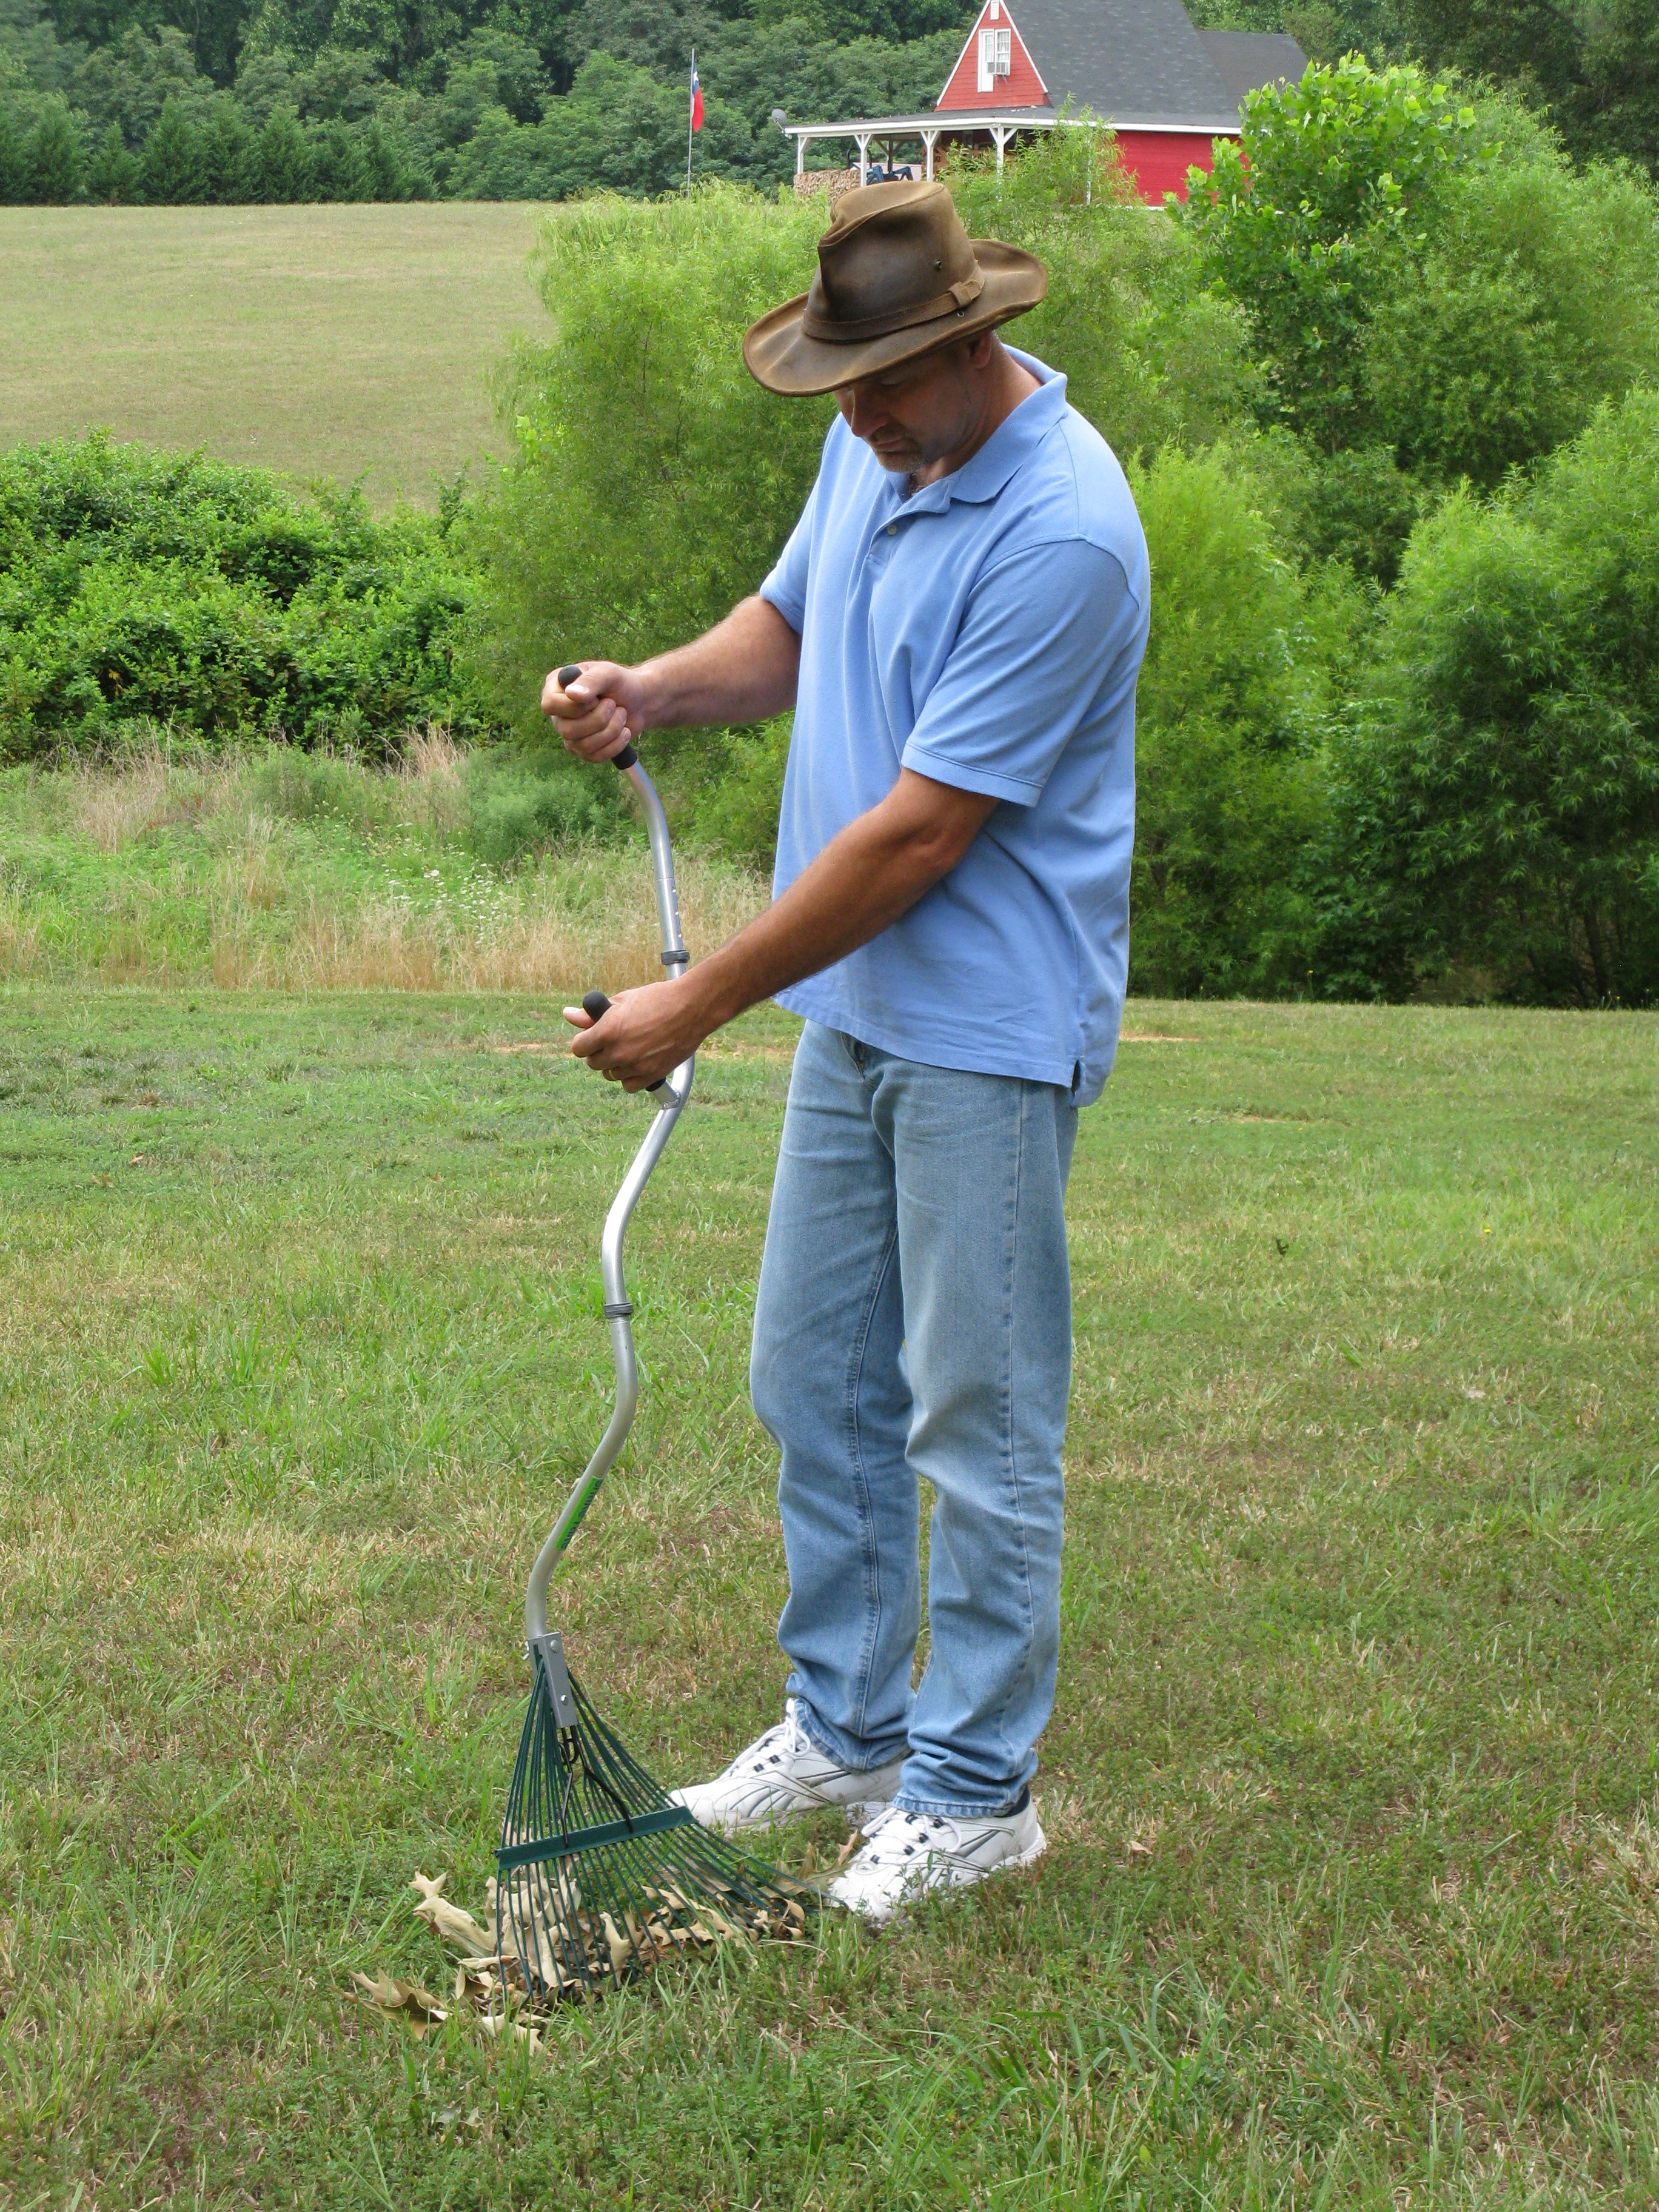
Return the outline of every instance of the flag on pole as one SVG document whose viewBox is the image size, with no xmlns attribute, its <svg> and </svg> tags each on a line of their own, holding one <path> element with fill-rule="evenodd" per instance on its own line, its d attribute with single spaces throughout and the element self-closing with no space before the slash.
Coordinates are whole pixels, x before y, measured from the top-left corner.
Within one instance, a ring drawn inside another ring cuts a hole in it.
<svg viewBox="0 0 1659 2212">
<path fill-rule="evenodd" d="M 703 126 L 704 114 L 702 96 L 694 53 L 692 58 L 690 82 L 690 131 L 696 132 Z"/>
</svg>

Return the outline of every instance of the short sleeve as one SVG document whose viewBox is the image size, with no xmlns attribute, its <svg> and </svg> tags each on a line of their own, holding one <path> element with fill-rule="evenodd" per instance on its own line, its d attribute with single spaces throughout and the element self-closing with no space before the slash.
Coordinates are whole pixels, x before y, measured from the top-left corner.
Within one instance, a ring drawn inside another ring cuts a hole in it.
<svg viewBox="0 0 1659 2212">
<path fill-rule="evenodd" d="M 804 629 L 814 511 L 817 504 L 817 483 L 789 538 L 775 565 L 760 586 L 760 596 L 772 605 L 799 635 Z"/>
<path fill-rule="evenodd" d="M 1063 749 L 1097 702 L 1115 661 L 1139 629 L 1140 611 L 1116 557 L 1083 539 L 1069 539 L 1027 549 L 988 568 L 973 587 L 956 639 L 905 744 L 902 765 L 933 780 L 1024 806 L 1036 803 Z"/>
</svg>

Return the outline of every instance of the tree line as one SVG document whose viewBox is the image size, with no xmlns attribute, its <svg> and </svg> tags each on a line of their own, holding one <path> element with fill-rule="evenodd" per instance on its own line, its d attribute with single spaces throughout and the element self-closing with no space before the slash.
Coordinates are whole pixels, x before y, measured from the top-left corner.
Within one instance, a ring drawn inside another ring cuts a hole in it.
<svg viewBox="0 0 1659 2212">
<path fill-rule="evenodd" d="M 602 189 L 652 197 L 684 173 L 689 49 L 697 46 L 707 110 L 696 164 L 702 176 L 764 186 L 787 177 L 793 152 L 769 121 L 776 106 L 797 118 L 913 111 L 933 103 L 974 10 L 962 0 L 432 0 L 398 9 L 343 0 L 0 0 L 0 201 L 275 202 L 447 197 L 558 198 Z M 1412 56 L 1509 88 L 1541 112 L 1578 159 L 1625 157 L 1651 172 L 1659 163 L 1659 42 L 1649 0 L 1193 0 L 1194 17 L 1218 27 L 1289 29 L 1320 63 L 1354 49 L 1379 66 Z"/>
<path fill-rule="evenodd" d="M 778 105 L 794 113 L 888 112 L 930 106 L 960 46 L 954 0 L 897 0 L 897 12 L 879 19 L 900 34 L 834 39 L 801 14 L 689 20 L 672 6 L 595 0 L 540 28 L 521 10 L 485 12 L 425 52 L 314 42 L 318 25 L 283 21 L 281 43 L 242 51 L 227 82 L 215 82 L 183 28 L 131 21 L 103 44 L 62 35 L 38 0 L 0 0 L 10 15 L 0 16 L 0 202 L 63 204 L 82 200 L 176 204 L 447 198 L 557 199 L 602 188 L 652 196 L 684 178 L 690 40 L 696 35 L 706 112 L 695 155 L 698 175 L 764 185 L 782 181 L 793 167 L 793 150 L 769 119 Z"/>
</svg>

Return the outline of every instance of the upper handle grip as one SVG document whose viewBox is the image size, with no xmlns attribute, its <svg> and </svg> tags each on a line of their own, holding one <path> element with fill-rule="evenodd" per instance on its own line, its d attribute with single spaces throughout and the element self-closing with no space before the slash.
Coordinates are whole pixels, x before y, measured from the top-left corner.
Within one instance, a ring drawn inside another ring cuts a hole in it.
<svg viewBox="0 0 1659 2212">
<path fill-rule="evenodd" d="M 624 770 L 637 763 L 639 757 L 637 751 L 630 739 L 620 751 L 611 757 L 611 763 L 617 770 Z M 561 667 L 556 672 L 561 689 L 568 689 L 569 684 L 580 677 L 582 672 L 579 665 L 569 664 Z"/>
<path fill-rule="evenodd" d="M 597 1022 L 609 1011 L 611 1002 L 604 991 L 595 988 L 585 994 L 580 1003 L 583 1010 L 592 1022 Z M 666 1079 L 663 1079 L 647 1087 L 653 1094 L 667 1089 Z"/>
</svg>

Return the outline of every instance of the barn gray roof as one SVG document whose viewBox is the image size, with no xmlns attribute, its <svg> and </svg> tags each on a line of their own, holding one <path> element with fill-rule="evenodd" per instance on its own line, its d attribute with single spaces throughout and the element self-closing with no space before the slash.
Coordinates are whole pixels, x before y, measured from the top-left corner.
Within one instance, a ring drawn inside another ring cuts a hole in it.
<svg viewBox="0 0 1659 2212">
<path fill-rule="evenodd" d="M 1307 65 L 1306 58 L 1296 40 L 1287 34 L 1200 30 L 1198 34 L 1230 95 L 1242 107 L 1246 93 L 1272 83 L 1299 81 Z"/>
<path fill-rule="evenodd" d="M 1299 51 L 1288 37 L 1232 33 L 1224 64 L 1210 49 L 1211 35 L 1198 33 L 1178 0 L 1008 0 L 1009 12 L 1058 109 L 1069 103 L 1074 113 L 1090 110 L 1103 121 L 1124 128 L 1164 125 L 1206 131 L 1237 130 L 1242 92 L 1280 73 L 1279 50 L 1297 57 L 1297 76 L 1301 73 Z M 1261 55 L 1261 74 L 1252 75 L 1257 58 L 1235 53 L 1238 48 L 1273 48 L 1273 56 Z M 1234 88 L 1241 68 L 1250 82 Z"/>
</svg>

